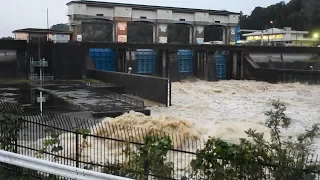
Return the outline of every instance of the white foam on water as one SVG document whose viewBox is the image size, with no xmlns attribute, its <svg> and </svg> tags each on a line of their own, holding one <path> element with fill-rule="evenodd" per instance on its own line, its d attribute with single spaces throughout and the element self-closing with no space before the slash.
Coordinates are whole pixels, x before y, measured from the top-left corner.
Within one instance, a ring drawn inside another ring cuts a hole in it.
<svg viewBox="0 0 320 180">
<path fill-rule="evenodd" d="M 198 139 L 202 139 L 202 143 L 207 140 L 209 136 L 219 138 L 233 142 L 239 142 L 239 138 L 247 138 L 245 131 L 251 128 L 266 134 L 267 139 L 269 136 L 269 130 L 265 127 L 264 123 L 267 117 L 263 113 L 273 108 L 271 102 L 278 99 L 286 104 L 287 109 L 286 113 L 292 120 L 292 124 L 289 129 L 283 132 L 283 136 L 292 136 L 297 135 L 310 128 L 314 123 L 320 123 L 320 86 L 295 83 L 291 84 L 271 84 L 263 82 L 249 81 L 238 81 L 232 80 L 230 81 L 208 82 L 204 81 L 188 82 L 181 82 L 172 83 L 172 102 L 173 106 L 167 108 L 155 105 L 150 107 L 152 116 L 148 117 L 141 114 L 132 112 L 116 118 L 106 118 L 102 122 L 91 129 L 91 134 L 105 136 L 111 136 L 116 139 L 135 140 L 133 132 L 127 132 L 126 125 L 132 128 L 147 128 L 149 132 L 158 132 L 171 133 L 185 137 L 192 137 Z M 99 160 L 101 164 L 105 163 L 107 159 L 113 163 L 114 158 L 123 160 L 123 155 L 121 149 L 127 144 L 123 143 L 117 144 L 113 141 L 90 137 L 87 146 L 82 147 L 81 160 L 90 161 L 95 161 Z M 179 162 L 179 167 L 186 170 L 190 168 L 188 164 L 195 156 L 182 156 L 170 151 L 168 155 L 169 159 Z M 62 153 L 69 152 L 67 153 L 70 158 L 75 158 L 74 149 L 75 143 L 75 139 L 74 135 L 63 134 L 61 137 L 61 143 L 67 140 L 70 136 L 74 139 L 73 143 L 67 144 Z M 117 124 L 122 126 L 120 134 L 109 130 L 109 134 L 102 129 L 107 129 L 106 123 Z M 195 147 L 184 147 L 183 143 L 178 145 L 182 149 L 195 152 Z M 319 149 L 316 153 L 320 154 L 320 140 L 316 141 L 315 149 Z M 180 178 L 180 173 L 176 172 Z"/>
<path fill-rule="evenodd" d="M 243 81 L 229 80 L 231 81 L 208 82 L 204 81 L 188 82 L 176 82 L 172 84 L 172 102 L 173 106 L 166 108 L 158 106 L 154 106 L 150 107 L 153 116 L 166 115 L 187 120 L 193 123 L 197 127 L 206 129 L 206 133 L 202 134 L 202 138 L 205 139 L 209 136 L 212 136 L 235 142 L 240 138 L 246 137 L 244 131 L 250 128 L 255 129 L 259 132 L 264 132 L 268 134 L 268 129 L 263 125 L 267 117 L 263 113 L 272 108 L 271 104 L 272 100 L 279 100 L 285 103 L 287 108 L 286 114 L 292 118 L 292 124 L 288 131 L 284 131 L 284 135 L 288 136 L 302 133 L 316 123 L 320 123 L 320 86 L 312 85 L 307 85 L 298 83 L 286 84 L 270 84 L 265 82 L 247 81 Z"/>
</svg>

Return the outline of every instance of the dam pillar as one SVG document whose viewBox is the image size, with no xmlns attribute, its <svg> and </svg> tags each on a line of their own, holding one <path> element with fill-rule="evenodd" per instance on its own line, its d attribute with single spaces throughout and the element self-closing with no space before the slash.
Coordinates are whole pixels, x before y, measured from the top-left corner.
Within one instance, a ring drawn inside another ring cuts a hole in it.
<svg viewBox="0 0 320 180">
<path fill-rule="evenodd" d="M 203 44 L 204 42 L 204 26 L 194 26 L 193 29 L 194 34 L 193 35 L 194 39 L 193 37 L 193 43 L 196 44 Z"/>
<path fill-rule="evenodd" d="M 236 43 L 236 27 L 230 27 L 226 28 L 228 29 L 228 45 L 235 45 Z"/>
<path fill-rule="evenodd" d="M 163 44 L 168 43 L 168 25 L 166 24 L 157 24 L 157 41 L 155 41 L 155 42 Z"/>
<path fill-rule="evenodd" d="M 238 53 L 236 52 L 232 52 L 232 79 L 237 79 L 238 75 L 237 77 L 238 71 Z"/>
<path fill-rule="evenodd" d="M 228 44 L 227 39 L 228 39 L 227 34 L 227 28 L 225 27 L 223 27 L 223 31 L 222 29 L 223 33 L 222 40 L 225 45 L 227 45 Z"/>
<path fill-rule="evenodd" d="M 120 21 L 116 22 L 116 42 L 126 43 L 127 42 L 128 26 L 127 22 L 125 21 Z"/>
</svg>

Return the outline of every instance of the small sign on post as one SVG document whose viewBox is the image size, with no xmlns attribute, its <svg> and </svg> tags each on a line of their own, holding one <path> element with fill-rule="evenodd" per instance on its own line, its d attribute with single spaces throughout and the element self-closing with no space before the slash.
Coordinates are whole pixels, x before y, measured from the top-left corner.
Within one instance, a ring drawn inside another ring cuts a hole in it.
<svg viewBox="0 0 320 180">
<path fill-rule="evenodd" d="M 42 102 L 46 102 L 46 98 L 44 97 L 37 97 L 37 101 L 38 103 Z"/>
<path fill-rule="evenodd" d="M 82 41 L 82 35 L 78 34 L 77 37 L 77 41 L 80 42 Z"/>
</svg>

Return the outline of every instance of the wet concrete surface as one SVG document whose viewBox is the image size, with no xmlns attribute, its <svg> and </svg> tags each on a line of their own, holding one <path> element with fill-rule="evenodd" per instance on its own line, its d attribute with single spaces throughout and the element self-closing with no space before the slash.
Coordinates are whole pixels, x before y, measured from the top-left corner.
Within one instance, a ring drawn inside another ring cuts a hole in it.
<svg viewBox="0 0 320 180">
<path fill-rule="evenodd" d="M 29 86 L 31 85 L 24 83 L 26 84 L 0 84 L 0 100 L 4 102 L 16 103 L 24 107 L 25 112 L 35 112 L 40 111 L 40 104 L 41 103 L 37 102 L 37 97 L 40 97 L 40 92 L 37 87 L 33 86 Z M 43 92 L 43 96 L 45 100 L 43 103 L 43 111 L 63 113 L 64 112 L 71 112 L 80 111 L 79 107 L 73 106 L 72 107 L 69 103 L 62 99 L 57 97 L 51 93 Z"/>
<path fill-rule="evenodd" d="M 58 97 L 77 106 L 81 106 L 81 108 L 88 111 L 101 112 L 105 112 L 119 110 L 128 110 L 137 108 L 132 103 L 117 99 L 117 94 L 108 91 L 103 89 L 103 87 L 97 88 L 99 87 L 88 87 L 82 84 L 75 84 L 71 85 L 54 85 L 46 86 L 45 89 L 49 92 L 56 95 Z"/>
<path fill-rule="evenodd" d="M 117 94 L 108 90 L 112 86 L 108 85 L 93 86 L 87 86 L 82 83 L 74 83 L 64 84 L 58 83 L 60 84 L 47 84 L 42 89 L 42 93 L 45 99 L 43 103 L 43 111 L 59 113 L 68 113 L 68 116 L 84 118 L 93 118 L 92 112 L 98 113 L 115 112 L 125 112 L 136 109 L 144 109 L 144 102 L 135 98 L 120 94 Z M 25 83 L 26 84 L 0 84 L 0 101 L 16 103 L 24 107 L 24 111 L 29 112 L 40 112 L 40 103 L 36 100 L 40 95 L 40 90 L 39 86 Z"/>
</svg>

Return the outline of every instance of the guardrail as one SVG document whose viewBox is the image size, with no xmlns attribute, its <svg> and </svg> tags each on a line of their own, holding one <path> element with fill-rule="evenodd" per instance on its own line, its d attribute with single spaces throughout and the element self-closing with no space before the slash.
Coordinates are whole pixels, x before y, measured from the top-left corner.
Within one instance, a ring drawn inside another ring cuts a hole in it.
<svg viewBox="0 0 320 180">
<path fill-rule="evenodd" d="M 34 170 L 50 174 L 61 176 L 67 178 L 75 179 L 80 180 L 129 180 L 131 179 L 116 176 L 97 172 L 78 168 L 60 164 L 35 158 L 9 152 L 1 150 L 0 151 L 0 162 L 17 166 Z"/>
</svg>

